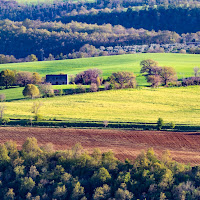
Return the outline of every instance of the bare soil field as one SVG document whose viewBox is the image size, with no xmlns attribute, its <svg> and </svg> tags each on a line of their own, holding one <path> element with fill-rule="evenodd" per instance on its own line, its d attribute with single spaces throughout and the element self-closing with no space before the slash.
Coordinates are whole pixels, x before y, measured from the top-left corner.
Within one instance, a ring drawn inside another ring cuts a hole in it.
<svg viewBox="0 0 200 200">
<path fill-rule="evenodd" d="M 16 141 L 20 148 L 22 144 L 23 144 L 27 137 L 33 137 L 37 138 L 39 145 L 43 145 L 47 143 L 52 143 L 55 150 L 64 150 L 70 148 L 77 143 L 81 143 L 84 149 L 91 153 L 94 148 L 99 148 L 103 152 L 110 150 L 114 152 L 116 157 L 122 160 L 126 158 L 135 159 L 138 154 L 143 150 L 146 150 L 152 146 L 159 157 L 164 150 L 170 150 L 172 158 L 177 161 L 188 164 L 189 163 L 192 165 L 196 165 L 200 164 L 200 132 L 177 132 L 155 131 L 136 131 L 101 129 L 84 129 L 44 128 L 10 127 L 0 127 L 0 143 L 3 143 L 9 140 L 13 140 Z"/>
</svg>

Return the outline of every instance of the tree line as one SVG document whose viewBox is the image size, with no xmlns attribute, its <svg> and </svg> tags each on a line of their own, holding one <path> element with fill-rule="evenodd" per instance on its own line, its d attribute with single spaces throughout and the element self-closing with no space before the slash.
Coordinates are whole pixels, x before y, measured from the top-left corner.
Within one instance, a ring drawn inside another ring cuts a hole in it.
<svg viewBox="0 0 200 200">
<path fill-rule="evenodd" d="M 137 44 L 162 44 L 179 43 L 184 41 L 191 42 L 200 38 L 200 32 L 180 35 L 174 32 L 168 31 L 149 31 L 142 29 L 126 28 L 120 25 L 113 26 L 110 24 L 99 25 L 95 24 L 89 24 L 78 22 L 73 22 L 66 24 L 59 22 L 48 22 L 34 21 L 26 19 L 22 22 L 16 22 L 8 20 L 0 21 L 0 53 L 6 55 L 12 55 L 16 58 L 26 58 L 25 61 L 30 59 L 29 55 L 34 54 L 40 60 L 44 60 L 45 57 L 51 59 L 50 55 L 62 57 L 66 54 L 73 53 L 73 51 L 78 51 L 83 45 L 87 44 L 92 45 L 98 48 L 101 46 L 114 46 L 121 45 L 123 46 Z"/>
<path fill-rule="evenodd" d="M 20 200 L 24 199 L 31 200 L 45 200 L 49 199 L 60 200 L 68 199 L 79 200 L 124 200 L 149 199 L 162 200 L 166 199 L 173 200 L 178 200 L 189 199 L 194 200 L 200 198 L 200 186 L 199 177 L 200 169 L 198 165 L 193 167 L 178 163 L 172 160 L 168 151 L 164 152 L 159 160 L 153 150 L 149 149 L 147 152 L 143 152 L 133 161 L 127 159 L 123 161 L 118 160 L 111 151 L 103 153 L 98 149 L 94 149 L 91 155 L 84 151 L 79 143 L 70 149 L 62 151 L 54 151 L 53 144 L 47 144 L 39 147 L 35 138 L 27 138 L 19 151 L 15 142 L 9 141 L 0 145 L 0 185 L 1 183 L 0 191 L 1 199 L 8 200 Z"/>
<path fill-rule="evenodd" d="M 19 86 L 23 87 L 27 85 L 28 84 L 38 84 L 42 82 L 42 79 L 39 73 L 35 72 L 21 71 L 18 72 L 14 70 L 5 69 L 0 72 L 0 86 L 5 87 L 7 89 L 11 86 Z"/>
<path fill-rule="evenodd" d="M 124 9 L 117 11 L 116 10 L 104 12 L 100 11 L 92 14 L 86 12 L 85 14 L 78 14 L 74 16 L 65 16 L 57 19 L 58 21 L 60 20 L 65 23 L 72 21 L 70 20 L 81 22 L 92 23 L 96 23 L 100 25 L 105 23 L 109 23 L 113 25 L 121 25 L 127 28 L 133 27 L 137 29 L 142 28 L 149 30 L 153 30 L 157 31 L 162 30 L 167 30 L 174 31 L 180 34 L 185 33 L 192 33 L 196 32 L 200 30 L 199 20 L 200 14 L 200 7 L 190 8 L 192 7 L 178 7 L 170 5 L 168 6 L 163 6 L 153 7 L 141 9 L 135 10 L 137 9 L 128 8 L 125 12 Z"/>
<path fill-rule="evenodd" d="M 43 21 L 53 21 L 60 18 L 70 15 L 68 14 L 73 15 L 73 13 L 86 14 L 90 13 L 93 14 L 99 12 L 109 12 L 114 11 L 121 12 L 126 9 L 130 7 L 137 7 L 138 9 L 142 9 L 139 7 L 143 6 L 143 8 L 153 7 L 158 5 L 179 7 L 184 5 L 185 7 L 189 6 L 194 8 L 199 6 L 200 2 L 199 0 L 144 0 L 146 1 L 140 0 L 111 0 L 81 1 L 58 1 L 48 2 L 32 4 L 20 3 L 14 0 L 0 0 L 0 19 L 9 19 L 15 21 L 22 21 L 28 18 L 34 20 L 39 19 Z"/>
</svg>

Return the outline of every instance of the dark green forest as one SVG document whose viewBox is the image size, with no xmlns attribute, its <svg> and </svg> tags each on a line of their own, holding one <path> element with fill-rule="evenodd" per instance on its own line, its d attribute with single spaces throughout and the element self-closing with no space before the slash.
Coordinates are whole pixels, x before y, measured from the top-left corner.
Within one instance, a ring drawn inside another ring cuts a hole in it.
<svg viewBox="0 0 200 200">
<path fill-rule="evenodd" d="M 68 16 L 59 18 L 56 20 L 60 20 L 63 22 L 69 22 L 72 20 L 82 22 L 91 23 L 95 23 L 100 24 L 109 23 L 113 25 L 121 25 L 127 28 L 133 27 L 137 29 L 142 28 L 149 30 L 153 30 L 157 31 L 162 30 L 167 30 L 174 31 L 180 34 L 185 33 L 192 32 L 196 32 L 200 30 L 200 8 L 183 7 L 169 6 L 160 6 L 157 8 L 146 8 L 137 10 L 129 8 L 126 11 L 114 10 L 110 12 L 98 12 L 91 14 L 92 13 L 86 14 L 78 14 L 74 16 Z"/>
<path fill-rule="evenodd" d="M 0 0 L 0 20 L 7 19 L 14 21 L 23 21 L 26 19 L 46 21 L 60 21 L 66 23 L 73 21 L 102 24 L 121 25 L 127 28 L 143 28 L 149 30 L 167 30 L 174 31 L 180 34 L 183 33 L 188 33 L 200 31 L 200 8 L 198 3 L 196 6 L 195 2 L 188 1 L 171 1 L 170 3 L 167 1 L 133 1 L 121 0 L 115 1 L 107 0 L 97 1 L 93 3 L 81 2 L 74 3 L 58 1 L 54 2 L 54 4 L 45 4 L 27 5 L 19 4 L 15 1 L 8 1 Z"/>
<path fill-rule="evenodd" d="M 178 163 L 172 160 L 168 151 L 164 152 L 159 160 L 154 153 L 153 149 L 149 149 L 147 152 L 143 152 L 137 157 L 135 161 L 131 161 L 127 159 L 124 161 L 119 161 L 111 151 L 103 153 L 98 149 L 94 149 L 91 155 L 84 151 L 79 143 L 69 150 L 61 151 L 54 151 L 52 144 L 47 144 L 43 146 L 38 146 L 36 138 L 27 138 L 23 145 L 21 150 L 18 150 L 15 142 L 10 141 L 0 145 L 0 191 L 1 199 L 14 199 L 18 200 L 31 199 L 37 200 L 44 199 L 52 199 L 57 200 L 71 199 L 76 200 L 80 199 L 84 200 L 88 199 L 101 200 L 106 199 L 117 200 L 156 199 L 154 200 L 175 199 L 179 200 L 188 199 L 194 200 L 200 198 L 200 167 L 192 167 Z"/>
</svg>

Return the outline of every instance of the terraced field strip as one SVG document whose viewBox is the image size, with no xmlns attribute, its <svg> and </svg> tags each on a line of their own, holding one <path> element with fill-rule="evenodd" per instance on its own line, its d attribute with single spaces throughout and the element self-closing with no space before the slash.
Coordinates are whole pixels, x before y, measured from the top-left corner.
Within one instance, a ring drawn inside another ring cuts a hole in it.
<svg viewBox="0 0 200 200">
<path fill-rule="evenodd" d="M 125 158 L 134 159 L 140 154 L 142 150 L 146 150 L 151 147 L 153 147 L 157 155 L 160 156 L 164 150 L 170 150 L 173 159 L 180 162 L 185 163 L 191 163 L 191 165 L 195 165 L 200 164 L 200 132 L 186 133 L 188 132 L 179 132 L 145 131 L 133 131 L 101 129 L 75 129 L 53 128 L 44 128 L 12 127 L 0 127 L 0 143 L 3 143 L 9 140 L 13 140 L 16 141 L 20 148 L 23 143 L 27 137 L 33 137 L 37 138 L 39 145 L 44 145 L 51 142 L 54 146 L 55 150 L 64 150 L 70 148 L 77 143 L 81 143 L 84 149 L 91 153 L 94 148 L 99 148 L 103 152 L 110 150 L 112 150 L 119 159 L 124 160 Z"/>
</svg>

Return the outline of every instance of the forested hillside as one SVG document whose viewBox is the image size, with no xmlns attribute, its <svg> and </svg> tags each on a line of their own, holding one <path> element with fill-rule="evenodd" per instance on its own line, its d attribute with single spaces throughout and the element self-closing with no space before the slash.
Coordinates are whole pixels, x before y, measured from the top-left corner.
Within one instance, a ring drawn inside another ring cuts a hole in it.
<svg viewBox="0 0 200 200">
<path fill-rule="evenodd" d="M 85 2 L 79 3 L 72 3 L 59 1 L 52 4 L 21 5 L 20 5 L 15 1 L 0 1 L 0 19 L 8 19 L 16 21 L 22 21 L 27 18 L 32 20 L 51 21 L 61 21 L 65 23 L 68 23 L 72 21 L 77 21 L 89 23 L 95 23 L 100 24 L 109 23 L 113 25 L 121 25 L 127 28 L 143 28 L 149 30 L 167 30 L 174 31 L 178 33 L 196 32 L 200 30 L 200 25 L 199 21 L 200 17 L 200 7 L 194 4 L 176 5 L 175 0 L 173 5 L 169 4 L 160 5 L 161 3 L 157 2 L 156 6 L 153 6 L 153 3 L 149 2 L 145 4 L 141 2 L 137 3 L 132 3 L 128 1 L 102 1 L 94 3 L 89 3 Z M 144 7 L 132 7 L 131 8 L 132 4 L 138 5 L 142 5 Z M 151 6 L 144 6 L 149 5 Z"/>
<path fill-rule="evenodd" d="M 157 44 L 165 44 L 191 42 L 196 42 L 200 41 L 200 9 L 198 1 L 191 3 L 184 1 L 179 2 L 175 1 L 137 1 L 134 0 L 130 1 L 125 0 L 115 1 L 104 0 L 93 2 L 69 2 L 57 1 L 53 3 L 27 4 L 21 4 L 13 0 L 10 1 L 0 0 L 0 54 L 8 55 L 12 55 L 18 59 L 26 57 L 31 54 L 35 54 L 39 60 L 43 60 L 51 54 L 54 57 L 71 53 L 78 51 L 83 45 L 88 44 L 92 45 L 98 48 L 101 46 L 108 47 L 132 45 Z M 17 62 L 14 57 L 8 58 L 9 62 Z M 193 53 L 199 49 L 190 51 Z"/>
<path fill-rule="evenodd" d="M 70 22 L 71 20 L 89 23 L 95 23 L 100 24 L 109 23 L 113 25 L 117 25 L 119 24 L 127 28 L 133 27 L 137 29 L 142 28 L 149 30 L 156 30 L 154 31 L 163 30 L 167 30 L 174 31 L 178 33 L 196 32 L 200 30 L 200 8 L 183 7 L 167 6 L 160 6 L 157 8 L 146 8 L 137 10 L 129 8 L 128 10 L 122 11 L 114 10 L 110 12 L 98 12 L 90 14 L 85 13 L 81 14 L 76 13 L 78 14 L 74 16 L 66 16 L 56 19 L 65 22 Z"/>
<path fill-rule="evenodd" d="M 191 42 L 194 40 L 199 40 L 200 36 L 200 32 L 192 34 L 189 33 L 180 35 L 174 32 L 166 31 L 149 31 L 142 29 L 127 28 L 127 29 L 120 25 L 113 26 L 109 24 L 99 25 L 74 22 L 66 24 L 59 22 L 42 22 L 38 20 L 32 21 L 27 19 L 22 22 L 15 22 L 8 20 L 4 20 L 0 21 L 0 53 L 8 55 L 13 55 L 17 58 L 23 58 L 31 54 L 35 54 L 42 61 L 45 55 L 47 58 L 51 53 L 55 56 L 61 53 L 67 54 L 78 50 L 85 44 L 93 45 L 97 48 L 101 46 L 108 46 L 141 44 L 149 44 L 153 43 L 162 44 L 178 43 L 184 41 Z"/>
</svg>

